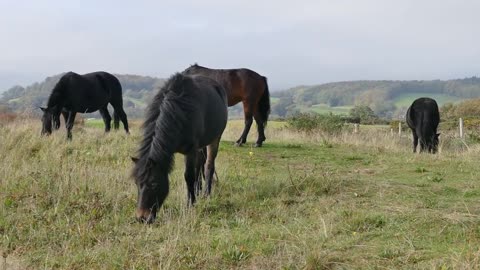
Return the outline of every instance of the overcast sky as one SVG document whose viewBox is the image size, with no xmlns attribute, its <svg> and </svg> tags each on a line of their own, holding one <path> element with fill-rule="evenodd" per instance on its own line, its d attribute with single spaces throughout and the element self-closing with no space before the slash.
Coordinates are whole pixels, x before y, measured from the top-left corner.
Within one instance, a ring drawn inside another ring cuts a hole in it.
<svg viewBox="0 0 480 270">
<path fill-rule="evenodd" d="M 298 85 L 362 79 L 446 79 L 478 76 L 480 72 L 480 0 L 296 0 L 239 1 L 213 0 L 189 1 L 106 1 L 78 0 L 44 1 L 0 0 L 0 89 L 8 87 L 17 82 L 23 84 L 41 80 L 47 76 L 71 70 L 80 73 L 103 70 L 115 73 L 125 73 L 166 77 L 195 63 L 214 68 L 227 68 L 248 67 L 268 77 L 272 89 L 280 89 Z"/>
</svg>

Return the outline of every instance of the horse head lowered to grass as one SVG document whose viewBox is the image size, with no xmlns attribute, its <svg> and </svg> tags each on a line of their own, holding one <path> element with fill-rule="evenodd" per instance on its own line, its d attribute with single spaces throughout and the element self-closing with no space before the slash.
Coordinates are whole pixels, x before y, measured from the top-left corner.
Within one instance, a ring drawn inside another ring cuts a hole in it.
<svg viewBox="0 0 480 270">
<path fill-rule="evenodd" d="M 217 82 L 207 77 L 176 74 L 171 77 L 157 94 L 147 108 L 145 120 L 143 126 L 143 138 L 136 158 L 132 158 L 135 163 L 132 174 L 138 190 L 138 197 L 136 215 L 137 220 L 149 223 L 153 222 L 169 191 L 169 174 L 173 167 L 174 153 L 181 153 L 185 155 L 185 168 L 184 177 L 187 184 L 189 205 L 194 205 L 196 198 L 195 186 L 199 177 L 201 162 L 205 162 L 204 170 L 206 183 L 205 195 L 209 195 L 212 188 L 212 180 L 215 168 L 215 159 L 217 155 L 220 138 L 226 126 L 227 120 L 227 98 L 224 88 Z M 199 158 L 200 150 L 206 146 L 207 152 L 206 161 Z"/>
</svg>

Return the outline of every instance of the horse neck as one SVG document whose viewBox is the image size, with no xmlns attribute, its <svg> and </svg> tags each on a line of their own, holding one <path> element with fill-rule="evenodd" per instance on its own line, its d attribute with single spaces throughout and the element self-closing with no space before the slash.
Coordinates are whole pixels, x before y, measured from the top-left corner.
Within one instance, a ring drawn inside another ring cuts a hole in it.
<svg viewBox="0 0 480 270">
<path fill-rule="evenodd" d="M 182 119 L 182 113 L 174 109 L 169 110 L 162 108 L 163 112 L 159 116 L 160 119 L 155 120 L 145 133 L 145 138 L 144 145 L 146 146 L 144 149 L 148 158 L 152 160 L 157 164 L 168 171 L 170 171 L 173 165 L 174 153 L 178 151 L 178 146 L 183 138 L 183 125 L 176 122 L 175 115 Z"/>
<path fill-rule="evenodd" d="M 150 150 L 149 157 L 160 169 L 162 171 L 170 172 L 173 166 L 174 160 L 174 152 L 172 151 L 166 151 L 164 150 L 151 148 Z"/>
<path fill-rule="evenodd" d="M 63 95 L 64 88 L 60 81 L 53 89 L 48 101 L 47 106 L 48 107 L 50 108 L 55 106 L 62 107 L 65 102 L 65 101 L 61 99 L 66 95 Z"/>
</svg>

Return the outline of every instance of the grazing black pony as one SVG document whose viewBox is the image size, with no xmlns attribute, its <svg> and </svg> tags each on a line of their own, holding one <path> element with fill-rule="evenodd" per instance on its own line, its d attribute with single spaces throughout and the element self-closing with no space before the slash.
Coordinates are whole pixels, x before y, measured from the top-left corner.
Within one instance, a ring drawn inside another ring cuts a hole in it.
<svg viewBox="0 0 480 270">
<path fill-rule="evenodd" d="M 197 74 L 209 77 L 215 80 L 225 88 L 228 99 L 228 106 L 232 106 L 240 102 L 243 103 L 245 122 L 245 126 L 240 138 L 236 141 L 236 145 L 240 146 L 246 142 L 249 131 L 253 122 L 252 116 L 255 119 L 258 131 L 258 138 L 254 147 L 261 147 L 266 138 L 264 132 L 270 111 L 270 104 L 269 91 L 266 77 L 260 75 L 256 72 L 249 69 L 211 69 L 194 64 L 183 71 L 184 74 L 191 75 Z"/>
<path fill-rule="evenodd" d="M 212 179 L 215 168 L 215 161 L 221 136 L 226 126 L 227 120 L 227 98 L 224 88 L 214 80 L 203 76 L 189 76 L 175 73 L 166 83 L 154 98 L 147 108 L 145 121 L 143 125 L 144 132 L 137 158 L 131 158 L 135 163 L 132 173 L 138 190 L 138 197 L 136 215 L 138 221 L 150 223 L 155 219 L 157 211 L 163 203 L 169 192 L 169 180 L 168 176 L 173 167 L 174 153 L 181 153 L 185 155 L 185 170 L 184 175 L 188 191 L 188 200 L 191 206 L 195 201 L 195 187 L 199 178 L 200 170 L 199 162 L 205 162 L 206 195 L 210 194 L 212 186 Z M 206 146 L 207 153 L 206 160 L 199 157 L 200 150 Z"/>
<path fill-rule="evenodd" d="M 71 133 L 76 113 L 90 113 L 99 110 L 105 124 L 105 132 L 110 132 L 110 127 L 111 117 L 107 108 L 109 102 L 114 107 L 114 128 L 119 129 L 119 120 L 122 121 L 125 131 L 129 133 L 127 117 L 123 109 L 122 89 L 120 83 L 116 77 L 106 72 L 96 72 L 80 75 L 73 72 L 68 72 L 62 76 L 52 91 L 47 104 L 47 108 L 40 108 L 43 112 L 42 121 L 42 135 L 48 135 L 52 133 L 52 122 L 55 129 L 60 129 L 60 113 L 64 118 L 66 126 L 68 139 L 73 138 Z"/>
<path fill-rule="evenodd" d="M 434 154 L 437 152 L 439 141 L 439 134 L 437 133 L 437 129 L 440 119 L 439 110 L 436 101 L 430 98 L 425 97 L 416 99 L 408 109 L 406 116 L 406 122 L 412 131 L 413 137 L 413 152 L 415 153 L 419 140 L 420 142 L 420 152 L 427 151 Z"/>
</svg>

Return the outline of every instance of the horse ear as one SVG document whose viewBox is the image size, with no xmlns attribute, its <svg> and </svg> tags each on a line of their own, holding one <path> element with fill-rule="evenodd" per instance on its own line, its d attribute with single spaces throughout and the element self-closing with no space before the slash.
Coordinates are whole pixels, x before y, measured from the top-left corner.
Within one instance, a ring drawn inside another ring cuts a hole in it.
<svg viewBox="0 0 480 270">
<path fill-rule="evenodd" d="M 131 160 L 135 163 L 137 163 L 139 160 L 139 158 L 135 157 L 131 157 Z"/>
</svg>

